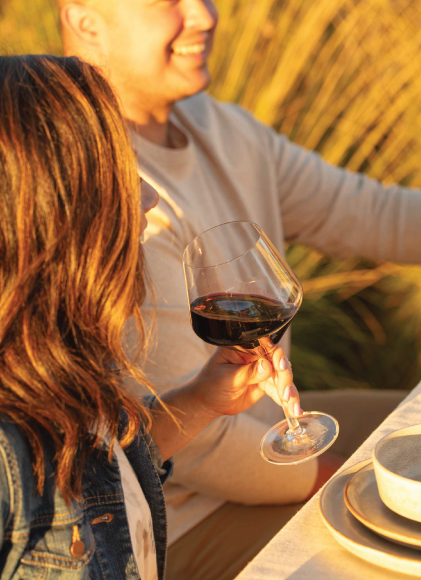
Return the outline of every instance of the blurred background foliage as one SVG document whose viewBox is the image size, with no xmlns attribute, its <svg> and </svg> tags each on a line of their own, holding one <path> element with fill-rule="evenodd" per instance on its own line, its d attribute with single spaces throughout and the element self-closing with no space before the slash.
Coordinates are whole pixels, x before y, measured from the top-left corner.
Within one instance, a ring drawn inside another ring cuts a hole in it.
<svg viewBox="0 0 421 580">
<path fill-rule="evenodd" d="M 215 0 L 220 16 L 219 29 L 211 62 L 213 81 L 210 91 L 215 97 L 240 104 L 295 142 L 320 153 L 327 161 L 390 183 L 397 182 L 408 186 L 421 187 L 421 2 L 417 0 L 243 0 Z M 304 284 L 305 301 L 292 326 L 293 339 L 292 356 L 296 384 L 302 389 L 371 388 L 412 388 L 421 378 L 421 267 L 374 263 L 356 258 L 337 260 L 300 246 L 289 246 L 288 260 Z M 0 51 L 4 54 L 34 52 L 62 54 L 55 0 L 0 0 Z"/>
<path fill-rule="evenodd" d="M 58 13 L 55 0 L 0 0 L 0 53 L 2 54 L 46 53 L 60 55 L 62 51 L 62 47 L 59 30 Z"/>
</svg>

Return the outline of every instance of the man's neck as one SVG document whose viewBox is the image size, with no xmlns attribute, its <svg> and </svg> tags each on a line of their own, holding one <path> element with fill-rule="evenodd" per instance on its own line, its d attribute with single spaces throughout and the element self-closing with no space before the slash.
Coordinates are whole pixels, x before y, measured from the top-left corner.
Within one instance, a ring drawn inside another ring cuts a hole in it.
<svg viewBox="0 0 421 580">
<path fill-rule="evenodd" d="M 128 104 L 123 102 L 123 108 L 130 128 L 139 134 L 144 138 L 159 146 L 172 148 L 173 147 L 170 136 L 170 131 L 169 116 L 173 106 L 168 106 L 152 111 L 139 110 L 138 108 L 128 106 Z"/>
<path fill-rule="evenodd" d="M 129 119 L 127 121 L 130 129 L 134 131 L 140 135 L 145 139 L 159 146 L 171 148 L 171 142 L 169 136 L 169 121 L 161 124 L 147 123 L 145 124 L 136 122 Z"/>
<path fill-rule="evenodd" d="M 140 135 L 145 139 L 157 145 L 171 149 L 179 149 L 184 148 L 188 145 L 188 140 L 186 136 L 183 132 L 167 119 L 164 123 L 158 123 L 154 122 L 144 123 L 135 122 L 127 118 L 127 122 L 130 129 Z"/>
</svg>

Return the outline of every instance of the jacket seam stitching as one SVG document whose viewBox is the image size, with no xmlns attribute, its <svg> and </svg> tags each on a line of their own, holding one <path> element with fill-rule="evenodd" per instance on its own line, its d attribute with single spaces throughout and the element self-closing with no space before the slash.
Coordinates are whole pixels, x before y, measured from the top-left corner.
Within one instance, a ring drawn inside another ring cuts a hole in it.
<svg viewBox="0 0 421 580">
<path fill-rule="evenodd" d="M 92 499 L 102 498 L 109 497 L 114 497 L 121 496 L 125 495 L 121 492 L 113 494 L 108 494 L 102 495 L 92 496 L 85 498 L 84 499 L 85 502 Z"/>
<path fill-rule="evenodd" d="M 8 532 L 4 534 L 4 538 L 12 540 L 16 538 L 18 541 L 20 538 L 24 539 L 29 538 L 29 532 L 25 531 L 27 532 Z"/>
<path fill-rule="evenodd" d="M 39 521 L 37 520 L 45 519 L 53 517 L 55 518 L 58 517 L 65 517 L 80 511 L 82 516 L 83 512 L 82 509 L 83 508 L 79 507 L 69 512 L 63 512 L 58 514 L 54 513 L 54 512 L 47 515 L 38 516 L 34 518 L 34 522 Z"/>
<path fill-rule="evenodd" d="M 9 487 L 10 507 L 9 517 L 5 527 L 7 527 L 13 520 L 13 529 L 20 520 L 22 505 L 22 492 L 20 482 L 19 470 L 16 457 L 4 433 L 0 430 L 1 448 L 6 458 L 5 468 L 9 478 L 10 477 Z"/>
<path fill-rule="evenodd" d="M 88 552 L 83 557 L 76 560 L 73 558 L 69 558 L 57 556 L 53 556 L 50 554 L 29 552 L 34 555 L 34 560 L 27 559 L 25 556 L 21 558 L 21 562 L 28 565 L 35 565 L 37 564 L 42 566 L 49 567 L 58 568 L 64 570 L 76 570 L 81 568 L 78 566 L 66 566 L 54 563 L 47 560 L 60 560 L 66 562 L 75 563 L 80 563 L 84 566 L 91 560 L 95 551 L 96 545 L 94 535 L 93 537 L 93 541 L 91 546 Z"/>
<path fill-rule="evenodd" d="M 99 506 L 104 506 L 124 503 L 124 500 L 125 499 L 122 498 L 118 499 L 111 500 L 105 501 L 107 500 L 101 501 L 91 502 L 88 504 L 85 503 L 85 508 L 88 509 L 92 507 Z"/>
</svg>

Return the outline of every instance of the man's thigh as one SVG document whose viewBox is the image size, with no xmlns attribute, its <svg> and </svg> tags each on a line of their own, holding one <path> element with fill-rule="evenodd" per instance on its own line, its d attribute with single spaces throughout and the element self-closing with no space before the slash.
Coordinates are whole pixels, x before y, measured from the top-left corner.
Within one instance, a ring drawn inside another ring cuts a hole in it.
<svg viewBox="0 0 421 580">
<path fill-rule="evenodd" d="M 244 506 L 231 503 L 227 503 L 185 535 L 168 549 L 167 580 L 233 580 L 240 572 L 291 518 L 300 509 L 303 504 L 298 504 L 286 506 Z"/>
</svg>

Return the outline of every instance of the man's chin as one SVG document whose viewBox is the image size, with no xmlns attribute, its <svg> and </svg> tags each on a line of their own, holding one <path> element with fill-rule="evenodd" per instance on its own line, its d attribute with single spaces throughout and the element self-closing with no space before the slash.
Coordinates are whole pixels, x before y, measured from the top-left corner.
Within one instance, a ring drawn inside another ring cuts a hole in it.
<svg viewBox="0 0 421 580">
<path fill-rule="evenodd" d="M 193 84 L 182 92 L 180 91 L 178 98 L 174 100 L 176 101 L 183 100 L 194 96 L 205 90 L 210 86 L 211 80 L 210 75 L 207 75 L 207 78 L 204 78 L 202 82 Z"/>
</svg>

